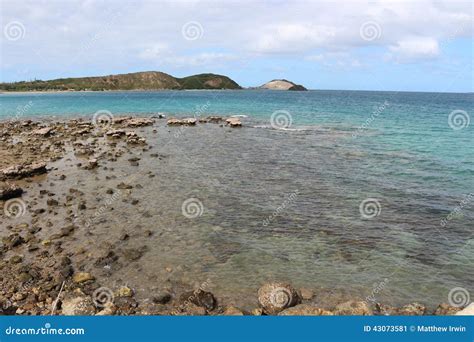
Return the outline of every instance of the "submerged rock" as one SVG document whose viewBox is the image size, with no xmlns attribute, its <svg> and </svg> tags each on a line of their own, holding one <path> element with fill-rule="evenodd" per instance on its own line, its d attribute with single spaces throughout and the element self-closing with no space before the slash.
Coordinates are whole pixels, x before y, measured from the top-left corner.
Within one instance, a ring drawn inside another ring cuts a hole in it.
<svg viewBox="0 0 474 342">
<path fill-rule="evenodd" d="M 361 301 L 351 300 L 337 305 L 334 310 L 334 314 L 337 315 L 372 315 L 373 313 L 365 301 Z"/>
<path fill-rule="evenodd" d="M 306 304 L 300 304 L 293 307 L 284 310 L 277 315 L 284 316 L 316 316 L 329 315 L 333 315 L 333 313 L 332 312 L 312 305 Z"/>
<path fill-rule="evenodd" d="M 277 314 L 282 311 L 288 308 L 300 303 L 300 299 L 298 293 L 291 285 L 283 283 L 270 283 L 262 285 L 258 291 L 258 300 L 263 310 L 266 314 L 273 315 Z"/>
<path fill-rule="evenodd" d="M 197 306 L 202 307 L 209 311 L 213 310 L 216 306 L 217 302 L 215 298 L 212 293 L 199 289 L 197 290 L 191 291 L 185 293 L 181 295 L 180 299 L 183 304 L 191 303 Z"/>
</svg>

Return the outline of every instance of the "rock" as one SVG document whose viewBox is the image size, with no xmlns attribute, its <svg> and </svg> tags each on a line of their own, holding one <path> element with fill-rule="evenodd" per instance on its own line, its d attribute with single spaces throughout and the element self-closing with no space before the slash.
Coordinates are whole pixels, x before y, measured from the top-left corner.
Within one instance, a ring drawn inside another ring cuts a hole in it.
<svg viewBox="0 0 474 342">
<path fill-rule="evenodd" d="M 184 304 L 191 303 L 204 308 L 209 311 L 213 310 L 216 306 L 217 302 L 215 298 L 212 293 L 200 289 L 196 290 L 187 292 L 181 295 L 180 299 Z"/>
<path fill-rule="evenodd" d="M 78 297 L 75 297 L 63 300 L 62 305 L 62 314 L 70 316 L 81 315 L 93 315 L 95 312 L 95 308 L 93 302 L 90 297 L 82 296 Z"/>
<path fill-rule="evenodd" d="M 165 304 L 169 302 L 172 298 L 171 294 L 167 292 L 162 292 L 164 293 L 159 293 L 159 294 L 153 297 L 152 301 L 157 304 Z"/>
<path fill-rule="evenodd" d="M 36 163 L 28 164 L 24 164 L 12 166 L 4 169 L 0 172 L 0 179 L 19 179 L 36 175 L 43 174 L 47 172 L 46 163 L 42 162 L 38 162 Z"/>
<path fill-rule="evenodd" d="M 23 261 L 23 257 L 19 255 L 14 255 L 16 256 L 11 257 L 9 261 L 11 262 L 9 263 L 16 264 L 21 263 Z"/>
<path fill-rule="evenodd" d="M 351 300 L 337 305 L 334 310 L 334 314 L 337 315 L 373 315 L 372 311 L 369 307 L 366 302 L 362 301 Z"/>
<path fill-rule="evenodd" d="M 8 183 L 4 183 L 6 184 L 0 185 L 0 200 L 4 200 L 4 201 L 12 198 L 19 197 L 23 194 L 23 189 L 15 184 Z"/>
<path fill-rule="evenodd" d="M 228 307 L 224 310 L 223 315 L 230 316 L 243 316 L 244 314 L 241 310 L 233 306 L 229 306 L 231 307 Z"/>
<path fill-rule="evenodd" d="M 179 315 L 199 316 L 203 316 L 207 314 L 207 312 L 205 308 L 194 304 L 192 303 L 188 303 L 183 307 L 181 312 L 177 312 L 174 314 Z"/>
<path fill-rule="evenodd" d="M 461 310 L 456 313 L 455 315 L 463 315 L 474 316 L 474 303 L 472 303 L 468 305 L 468 306 Z"/>
<path fill-rule="evenodd" d="M 16 233 L 15 233 L 13 234 L 12 234 L 7 237 L 2 238 L 2 242 L 7 249 L 11 249 L 25 243 L 25 241 L 23 237 Z"/>
<path fill-rule="evenodd" d="M 412 303 L 404 306 L 398 310 L 398 315 L 422 315 L 426 314 L 426 310 L 427 310 L 425 306 L 419 303 Z"/>
<path fill-rule="evenodd" d="M 124 121 L 124 125 L 127 127 L 139 127 L 144 126 L 153 125 L 154 121 L 153 119 L 145 118 L 129 118 Z"/>
<path fill-rule="evenodd" d="M 95 315 L 98 316 L 107 316 L 114 315 L 117 309 L 115 305 L 111 302 L 107 302 L 104 306 L 104 308 Z"/>
<path fill-rule="evenodd" d="M 132 189 L 133 187 L 132 185 L 126 184 L 123 182 L 122 182 L 118 184 L 117 187 L 117 188 L 122 190 L 127 189 Z"/>
<path fill-rule="evenodd" d="M 433 315 L 453 315 L 460 311 L 462 309 L 461 308 L 449 305 L 450 304 L 443 303 L 441 304 L 439 304 L 435 311 L 434 310 Z"/>
<path fill-rule="evenodd" d="M 133 294 L 133 290 L 126 286 L 122 286 L 115 292 L 115 296 L 118 297 L 131 297 Z"/>
<path fill-rule="evenodd" d="M 90 159 L 89 159 L 87 163 L 84 167 L 84 168 L 88 170 L 93 169 L 97 167 L 98 167 L 98 160 L 94 158 Z"/>
<path fill-rule="evenodd" d="M 252 310 L 251 313 L 251 314 L 255 316 L 259 316 L 263 315 L 263 309 L 261 308 L 256 308 Z"/>
<path fill-rule="evenodd" d="M 44 137 L 47 137 L 51 135 L 53 128 L 51 127 L 43 127 L 45 128 L 40 128 L 32 131 L 31 134 L 34 135 L 40 135 Z"/>
<path fill-rule="evenodd" d="M 293 307 L 284 310 L 277 315 L 284 316 L 317 316 L 328 315 L 332 315 L 334 314 L 330 311 L 323 309 L 317 307 L 312 305 L 306 304 L 300 304 Z"/>
<path fill-rule="evenodd" d="M 172 118 L 173 119 L 169 119 L 167 122 L 168 125 L 196 125 L 197 119 L 193 118 L 178 119 Z"/>
<path fill-rule="evenodd" d="M 242 124 L 239 118 L 230 118 L 226 119 L 226 124 L 232 127 L 241 127 L 242 125 Z"/>
<path fill-rule="evenodd" d="M 314 292 L 310 289 L 305 288 L 301 288 L 300 291 L 301 298 L 304 300 L 311 300 L 314 296 Z"/>
<path fill-rule="evenodd" d="M 267 283 L 262 286 L 258 291 L 258 300 L 265 313 L 269 315 L 274 315 L 288 308 L 300 303 L 300 299 L 298 293 L 291 285 L 283 283 Z"/>
<path fill-rule="evenodd" d="M 105 135 L 115 137 L 113 138 L 117 138 L 121 136 L 126 134 L 125 130 L 121 129 L 111 129 L 106 132 Z"/>
<path fill-rule="evenodd" d="M 392 307 L 392 306 L 379 303 L 375 303 L 375 313 L 378 315 L 387 315 L 385 316 L 392 315 L 396 315 L 398 314 L 398 310 L 396 307 Z"/>
<path fill-rule="evenodd" d="M 90 273 L 84 272 L 79 272 L 74 275 L 73 280 L 76 283 L 82 283 L 90 280 L 94 280 L 95 279 Z"/>
<path fill-rule="evenodd" d="M 122 253 L 124 258 L 129 261 L 135 261 L 139 259 L 143 256 L 145 250 L 146 249 L 142 247 L 141 249 L 133 248 L 123 250 L 123 252 Z"/>
</svg>

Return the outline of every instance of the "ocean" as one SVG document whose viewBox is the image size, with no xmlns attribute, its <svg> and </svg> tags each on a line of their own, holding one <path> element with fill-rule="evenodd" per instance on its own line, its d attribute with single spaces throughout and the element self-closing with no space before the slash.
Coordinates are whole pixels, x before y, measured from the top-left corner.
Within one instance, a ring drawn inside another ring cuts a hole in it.
<svg viewBox="0 0 474 342">
<path fill-rule="evenodd" d="M 352 294 L 399 305 L 413 301 L 434 305 L 447 301 L 451 289 L 461 287 L 473 294 L 474 270 L 474 122 L 469 122 L 474 114 L 474 94 L 355 91 L 318 91 L 296 92 L 241 90 L 235 91 L 90 92 L 11 94 L 0 94 L 0 119 L 53 118 L 57 120 L 73 117 L 91 120 L 97 111 L 108 111 L 114 116 L 164 114 L 168 117 L 240 116 L 244 127 L 228 131 L 200 125 L 186 129 L 163 127 L 147 139 L 158 152 L 167 156 L 164 166 L 143 159 L 139 165 L 156 170 L 160 177 L 146 184 L 141 200 L 160 216 L 160 221 L 142 214 L 147 210 L 123 205 L 114 215 L 115 225 L 167 226 L 163 235 L 150 239 L 150 251 L 141 259 L 142 268 L 152 272 L 158 260 L 182 265 L 182 277 L 200 282 L 210 279 L 219 295 L 244 299 L 263 282 L 276 279 L 291 282 L 298 286 Z M 197 198 L 202 205 L 202 213 L 196 220 L 183 217 L 180 203 L 187 198 Z M 153 281 L 140 279 L 141 271 L 125 268 L 119 276 L 147 290 Z M 99 227 L 104 238 L 111 232 Z M 128 174 L 130 170 L 124 167 L 118 173 Z"/>
</svg>

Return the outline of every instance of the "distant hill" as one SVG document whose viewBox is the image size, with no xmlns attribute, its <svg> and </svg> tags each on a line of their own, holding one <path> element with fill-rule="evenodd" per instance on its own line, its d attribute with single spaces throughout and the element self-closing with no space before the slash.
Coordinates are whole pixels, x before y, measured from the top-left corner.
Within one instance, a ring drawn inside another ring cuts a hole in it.
<svg viewBox="0 0 474 342">
<path fill-rule="evenodd" d="M 307 90 L 304 86 L 300 85 L 298 85 L 290 81 L 283 79 L 277 79 L 266 83 L 258 88 L 265 89 L 278 90 L 282 90 L 303 91 Z"/>
<path fill-rule="evenodd" d="M 5 91 L 58 91 L 62 90 L 65 91 L 72 90 L 76 91 L 87 90 L 93 91 L 114 90 L 159 90 L 172 89 L 176 90 L 185 89 L 242 89 L 237 83 L 228 77 L 214 74 L 202 74 L 190 76 L 182 78 L 176 78 L 166 73 L 153 71 L 143 72 L 93 77 L 65 78 L 45 81 L 41 80 L 16 82 L 14 83 L 0 83 L 0 90 Z"/>
</svg>

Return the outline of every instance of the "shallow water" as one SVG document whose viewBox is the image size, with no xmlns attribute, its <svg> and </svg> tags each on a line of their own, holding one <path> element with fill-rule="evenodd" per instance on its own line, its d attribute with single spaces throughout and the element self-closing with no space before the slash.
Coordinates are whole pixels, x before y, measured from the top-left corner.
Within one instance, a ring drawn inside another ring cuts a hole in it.
<svg viewBox="0 0 474 342">
<path fill-rule="evenodd" d="M 276 94 L 270 91 L 267 99 L 268 111 L 259 101 L 252 108 L 257 111 L 253 114 L 216 101 L 215 107 L 230 106 L 226 113 L 247 114 L 243 129 L 229 129 L 210 124 L 187 128 L 166 127 L 164 121 L 158 121 L 155 134 L 148 128 L 139 129 L 153 148 L 141 156 L 140 167 L 130 166 L 126 159 L 105 163 L 109 170 L 83 171 L 74 167 L 75 161 L 57 162 L 64 170 L 53 171 L 47 177 L 53 179 L 64 172 L 68 179 L 59 185 L 65 189 L 74 184 L 98 210 L 107 201 L 106 189 L 123 181 L 144 186 L 129 193 L 125 189 L 101 215 L 89 227 L 78 234 L 74 246 L 86 244 L 94 254 L 103 250 L 104 243 L 116 243 L 125 230 L 133 237 L 126 243 L 128 247 L 148 246 L 148 250 L 141 259 L 112 272 L 105 270 L 101 276 L 104 284 L 128 283 L 144 298 L 165 284 L 205 284 L 219 296 L 251 308 L 256 298 L 256 289 L 267 280 L 285 280 L 299 286 L 347 293 L 364 297 L 371 295 L 375 287 L 383 285 L 376 298 L 396 305 L 416 300 L 432 306 L 447 301 L 450 288 L 463 287 L 472 293 L 474 280 L 473 198 L 467 196 L 474 191 L 473 126 L 454 131 L 448 124 L 448 113 L 460 107 L 472 114 L 472 96 L 459 94 L 421 94 L 416 101 L 413 94 L 391 94 L 393 103 L 366 128 L 359 129 L 375 105 L 383 103 L 384 93 L 358 94 L 357 99 L 335 94 L 311 93 L 280 93 L 288 102 L 293 119 L 292 130 L 270 129 L 269 116 L 281 103 L 272 102 Z M 246 92 L 185 92 L 177 92 L 177 97 L 213 97 L 243 96 Z M 183 202 L 189 199 L 203 206 L 199 217 L 189 218 L 182 213 Z M 305 115 L 295 114 L 290 96 L 308 96 Z M 360 205 L 366 199 L 375 199 L 375 215 L 367 208 L 361 212 Z M 320 101 L 313 118 L 306 120 L 315 101 Z M 156 234 L 145 238 L 143 231 L 149 229 Z M 131 205 L 129 198 L 139 199 L 139 204 Z M 112 94 L 91 94 L 90 96 L 119 96 Z M 150 158 L 150 153 L 158 153 L 162 158 Z M 320 114 L 332 106 L 332 114 Z M 39 96 L 79 96 L 67 94 Z M 91 210 L 77 215 L 91 215 Z M 132 97 L 148 95 L 131 93 Z M 156 177 L 148 178 L 150 170 Z"/>
</svg>

